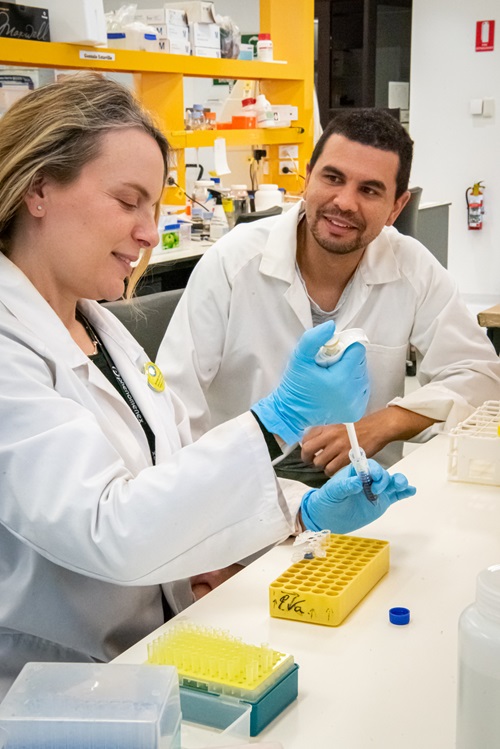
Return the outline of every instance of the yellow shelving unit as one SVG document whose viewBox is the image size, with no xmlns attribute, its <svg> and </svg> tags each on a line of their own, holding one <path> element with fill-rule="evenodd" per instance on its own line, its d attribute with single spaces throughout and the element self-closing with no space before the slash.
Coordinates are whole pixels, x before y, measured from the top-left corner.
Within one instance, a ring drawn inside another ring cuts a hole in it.
<svg viewBox="0 0 500 749">
<path fill-rule="evenodd" d="M 48 43 L 0 38 L 0 64 L 33 67 L 43 67 L 74 70 L 78 69 L 132 73 L 137 94 L 146 107 L 153 112 L 171 144 L 177 151 L 177 169 L 181 186 L 184 179 L 184 148 L 211 146 L 216 137 L 224 137 L 228 146 L 263 146 L 268 149 L 270 169 L 266 179 L 288 189 L 296 190 L 296 176 L 279 174 L 278 146 L 284 144 L 297 144 L 299 153 L 298 164 L 299 171 L 302 175 L 313 148 L 313 85 L 314 75 L 313 44 L 314 0 L 260 0 L 260 28 L 271 34 L 274 47 L 274 59 L 282 62 L 267 63 L 252 61 L 204 58 L 158 53 L 118 50 L 57 43 Z M 185 76 L 193 77 L 259 80 L 262 91 L 273 104 L 290 104 L 298 107 L 298 120 L 295 127 L 289 128 L 242 130 L 229 130 L 189 132 L 184 130 L 184 104 L 183 81 Z M 177 203 L 178 199 L 172 195 L 167 199 Z"/>
</svg>

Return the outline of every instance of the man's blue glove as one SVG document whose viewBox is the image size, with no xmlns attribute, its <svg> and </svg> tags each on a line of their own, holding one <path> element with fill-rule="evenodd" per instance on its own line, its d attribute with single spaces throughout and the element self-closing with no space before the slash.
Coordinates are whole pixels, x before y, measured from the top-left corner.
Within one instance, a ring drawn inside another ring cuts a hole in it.
<svg viewBox="0 0 500 749">
<path fill-rule="evenodd" d="M 360 479 L 356 475 L 353 466 L 348 466 L 337 473 L 321 489 L 313 490 L 304 495 L 301 505 L 302 522 L 306 529 L 316 531 L 327 529 L 334 533 L 342 534 L 351 532 L 373 521 L 382 515 L 390 505 L 402 499 L 412 496 L 416 493 L 415 487 L 409 485 L 406 477 L 401 472 L 390 476 L 375 460 L 369 460 L 370 474 L 373 480 L 371 487 L 373 493 L 377 495 L 377 500 L 373 503 L 365 497 Z"/>
<path fill-rule="evenodd" d="M 368 401 L 369 387 L 365 347 L 358 342 L 349 346 L 340 359 L 328 367 L 319 366 L 314 360 L 319 348 L 332 338 L 335 328 L 332 320 L 305 331 L 290 359 L 280 384 L 271 394 L 254 405 L 251 410 L 255 413 L 268 431 L 279 436 L 289 445 L 301 440 L 304 430 L 309 427 L 328 424 L 358 421 L 363 415 Z"/>
</svg>

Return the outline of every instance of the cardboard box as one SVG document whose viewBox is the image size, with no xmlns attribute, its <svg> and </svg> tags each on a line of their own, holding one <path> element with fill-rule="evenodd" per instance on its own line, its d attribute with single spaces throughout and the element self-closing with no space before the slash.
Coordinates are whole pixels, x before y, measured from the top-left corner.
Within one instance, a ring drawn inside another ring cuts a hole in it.
<svg viewBox="0 0 500 749">
<path fill-rule="evenodd" d="M 158 38 L 159 51 L 168 53 L 172 54 L 189 55 L 191 54 L 191 45 L 189 41 L 180 41 L 170 40 L 166 38 L 162 38 Z"/>
<path fill-rule="evenodd" d="M 196 22 L 189 25 L 190 33 L 190 39 L 192 47 L 198 47 L 211 48 L 220 50 L 220 28 L 217 24 L 199 23 Z"/>
<path fill-rule="evenodd" d="M 207 47 L 193 47 L 192 52 L 193 56 L 197 56 L 215 58 L 221 58 L 221 54 L 220 49 L 211 48 Z"/>
<path fill-rule="evenodd" d="M 104 11 L 103 0 L 42 0 L 48 9 L 50 16 L 51 40 L 57 42 L 88 45 L 93 46 L 107 46 L 107 36 L 106 21 Z"/>
<path fill-rule="evenodd" d="M 185 11 L 181 10 L 182 9 L 158 7 L 149 9 L 138 8 L 135 13 L 135 19 L 149 25 L 157 25 L 170 24 L 180 26 L 187 26 L 187 17 Z"/>
<path fill-rule="evenodd" d="M 213 2 L 207 2 L 203 0 L 175 0 L 165 3 L 165 9 L 174 8 L 179 9 L 186 12 L 188 23 L 215 23 L 215 8 Z"/>
<path fill-rule="evenodd" d="M 169 24 L 154 24 L 153 26 L 159 38 L 164 39 L 168 39 L 172 42 L 185 43 L 190 41 L 189 33 L 189 29 L 187 25 L 185 26 Z"/>
<path fill-rule="evenodd" d="M 49 13 L 47 9 L 43 8 L 21 5 L 9 2 L 0 2 L 0 37 L 50 42 Z"/>
</svg>

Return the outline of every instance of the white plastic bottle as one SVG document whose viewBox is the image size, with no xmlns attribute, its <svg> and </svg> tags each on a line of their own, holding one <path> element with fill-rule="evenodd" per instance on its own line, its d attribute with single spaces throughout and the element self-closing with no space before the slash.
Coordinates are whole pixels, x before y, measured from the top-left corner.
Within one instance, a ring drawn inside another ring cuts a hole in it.
<svg viewBox="0 0 500 749">
<path fill-rule="evenodd" d="M 261 184 L 255 194 L 255 211 L 263 211 L 276 206 L 283 206 L 283 193 L 279 189 L 277 184 Z"/>
<path fill-rule="evenodd" d="M 257 57 L 259 61 L 269 62 L 273 62 L 273 43 L 271 37 L 269 33 L 258 33 L 257 50 Z"/>
<path fill-rule="evenodd" d="M 266 128 L 274 126 L 274 116 L 270 102 L 266 98 L 264 94 L 259 94 L 256 98 L 255 108 L 257 120 L 257 128 Z"/>
<path fill-rule="evenodd" d="M 478 574 L 475 603 L 465 609 L 459 618 L 458 645 L 459 670 L 458 677 L 457 721 L 456 749 L 498 749 L 500 743 L 500 564 L 487 568 Z"/>
</svg>

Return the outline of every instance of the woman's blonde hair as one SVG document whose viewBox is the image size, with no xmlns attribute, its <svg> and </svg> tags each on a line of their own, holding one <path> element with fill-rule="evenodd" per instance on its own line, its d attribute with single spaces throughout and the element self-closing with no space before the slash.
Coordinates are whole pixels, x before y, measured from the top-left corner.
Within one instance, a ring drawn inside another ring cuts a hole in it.
<svg viewBox="0 0 500 749">
<path fill-rule="evenodd" d="M 0 251 L 8 255 L 11 232 L 26 195 L 42 176 L 50 178 L 61 184 L 69 184 L 78 177 L 82 168 L 99 155 L 101 136 L 112 129 L 140 128 L 150 135 L 159 145 L 167 175 L 169 148 L 167 140 L 131 92 L 123 86 L 96 73 L 81 73 L 66 77 L 60 82 L 42 87 L 25 96 L 11 107 L 0 121 Z M 152 248 L 144 251 L 140 263 L 134 270 L 127 288 L 127 298 L 131 295 L 136 284 L 148 263 Z"/>
</svg>

